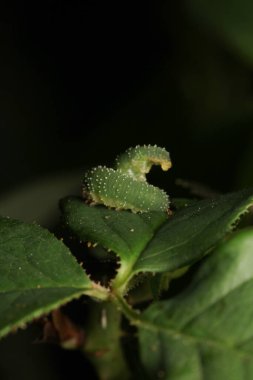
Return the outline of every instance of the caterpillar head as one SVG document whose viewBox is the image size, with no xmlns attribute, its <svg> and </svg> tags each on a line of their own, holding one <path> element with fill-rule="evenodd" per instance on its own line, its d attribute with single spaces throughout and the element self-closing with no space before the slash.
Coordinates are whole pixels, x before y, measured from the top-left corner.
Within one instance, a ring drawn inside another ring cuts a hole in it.
<svg viewBox="0 0 253 380">
<path fill-rule="evenodd" d="M 153 165 L 160 165 L 163 171 L 167 171 L 172 165 L 169 152 L 168 153 L 165 149 L 157 146 L 146 145 L 142 146 L 137 146 L 133 148 L 129 148 L 126 152 L 116 158 L 116 169 L 119 169 L 127 173 L 133 178 L 139 180 L 146 181 L 146 175 L 150 170 Z"/>
</svg>

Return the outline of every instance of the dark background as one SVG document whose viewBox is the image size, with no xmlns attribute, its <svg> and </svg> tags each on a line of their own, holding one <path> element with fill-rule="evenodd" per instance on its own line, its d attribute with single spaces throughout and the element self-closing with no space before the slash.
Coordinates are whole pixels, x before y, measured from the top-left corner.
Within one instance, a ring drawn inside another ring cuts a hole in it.
<svg viewBox="0 0 253 380">
<path fill-rule="evenodd" d="M 67 1 L 46 0 L 32 2 L 2 2 L 0 6 L 1 50 L 0 86 L 1 92 L 0 111 L 0 213 L 29 221 L 34 220 L 51 228 L 57 219 L 57 199 L 71 192 L 78 192 L 83 171 L 86 167 L 100 163 L 110 165 L 115 156 L 127 147 L 147 143 L 165 146 L 171 153 L 174 168 L 167 174 L 155 170 L 152 174 L 154 183 L 159 182 L 172 196 L 189 195 L 174 183 L 177 178 L 198 182 L 217 192 L 226 192 L 253 185 L 253 3 L 248 0 L 203 0 L 171 1 L 167 0 L 115 1 L 77 0 Z M 31 345 L 37 334 L 30 329 L 7 338 L 0 343 L 0 376 L 1 380 L 62 379 L 78 369 L 90 372 L 90 366 L 82 361 L 78 353 L 67 353 L 53 346 Z"/>
</svg>

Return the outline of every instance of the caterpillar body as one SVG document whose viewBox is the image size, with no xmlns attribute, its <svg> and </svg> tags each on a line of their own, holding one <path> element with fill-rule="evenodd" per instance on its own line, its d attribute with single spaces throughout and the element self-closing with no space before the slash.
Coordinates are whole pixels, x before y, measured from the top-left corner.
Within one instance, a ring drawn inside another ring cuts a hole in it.
<svg viewBox="0 0 253 380">
<path fill-rule="evenodd" d="M 138 146 L 134 148 L 130 148 L 116 159 L 115 169 L 99 166 L 88 170 L 85 174 L 83 182 L 83 196 L 90 204 L 102 204 L 108 207 L 112 207 L 118 209 L 128 209 L 134 212 L 163 211 L 167 211 L 169 204 L 169 197 L 163 190 L 146 182 L 146 175 L 150 170 L 153 165 L 160 165 L 163 170 L 168 170 L 171 166 L 170 154 L 163 148 L 147 145 L 149 146 Z"/>
</svg>

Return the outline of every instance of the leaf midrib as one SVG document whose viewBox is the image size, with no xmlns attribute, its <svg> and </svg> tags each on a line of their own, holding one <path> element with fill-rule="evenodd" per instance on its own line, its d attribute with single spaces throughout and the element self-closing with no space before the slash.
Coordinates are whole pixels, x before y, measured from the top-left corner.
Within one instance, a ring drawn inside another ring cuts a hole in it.
<svg viewBox="0 0 253 380">
<path fill-rule="evenodd" d="M 244 341 L 238 343 L 238 346 L 232 346 L 223 342 L 221 343 L 217 341 L 211 339 L 199 338 L 194 335 L 190 335 L 185 332 L 185 330 L 190 323 L 204 313 L 211 307 L 215 305 L 215 304 L 219 302 L 229 294 L 233 292 L 238 288 L 248 282 L 252 282 L 253 280 L 252 278 L 238 284 L 233 290 L 228 292 L 214 302 L 210 304 L 199 314 L 195 316 L 183 326 L 181 330 L 176 330 L 168 327 L 162 326 L 158 326 L 153 322 L 145 320 L 145 317 L 140 319 L 138 322 L 138 325 L 142 326 L 148 330 L 165 333 L 176 339 L 180 338 L 183 340 L 187 340 L 191 343 L 196 344 L 202 344 L 224 350 L 225 349 L 229 350 L 245 358 L 253 359 L 253 353 L 251 354 L 246 351 L 241 350 L 239 351 L 240 346 L 246 343 L 248 340 L 253 339 L 253 335 L 249 338 Z"/>
<path fill-rule="evenodd" d="M 239 351 L 237 347 L 233 346 L 230 346 L 226 344 L 222 344 L 210 339 L 201 339 L 195 336 L 191 335 L 171 329 L 165 326 L 158 326 L 154 323 L 151 322 L 144 319 L 141 319 L 134 323 L 144 329 L 155 332 L 160 332 L 164 333 L 173 338 L 178 339 L 185 340 L 192 344 L 197 344 L 206 345 L 218 349 L 227 350 L 235 353 L 240 356 L 244 358 L 253 359 L 253 353 L 251 354 L 248 352 L 243 350 Z"/>
<path fill-rule="evenodd" d="M 113 233 L 114 235 L 119 236 L 121 240 L 126 247 L 128 251 L 129 252 L 125 252 L 127 258 L 127 255 L 131 255 L 133 253 L 131 247 L 126 239 L 127 238 L 122 237 L 114 227 L 113 229 L 113 226 L 108 223 L 107 223 L 103 220 L 105 226 L 110 229 Z M 114 250 L 114 247 L 110 246 L 109 245 L 108 243 L 108 248 Z M 119 253 L 118 251 L 117 253 Z"/>
<path fill-rule="evenodd" d="M 126 260 L 125 266 L 126 265 L 128 269 L 127 272 L 124 277 L 124 284 L 128 283 L 132 277 L 136 274 L 138 273 L 134 271 L 134 269 L 135 265 L 143 251 L 145 251 L 145 250 L 152 240 L 157 232 L 166 222 L 166 220 L 163 222 L 153 230 L 151 230 L 151 235 L 149 239 L 147 239 L 147 240 L 139 252 L 134 252 L 132 256 L 131 265 L 129 260 Z M 121 266 L 120 268 L 122 268 L 122 263 L 124 262 L 124 258 L 121 257 Z M 144 223 L 149 226 L 146 222 L 145 220 Z M 120 273 L 120 269 L 119 269 L 118 273 Z M 114 278 L 117 279 L 117 277 Z"/>
</svg>

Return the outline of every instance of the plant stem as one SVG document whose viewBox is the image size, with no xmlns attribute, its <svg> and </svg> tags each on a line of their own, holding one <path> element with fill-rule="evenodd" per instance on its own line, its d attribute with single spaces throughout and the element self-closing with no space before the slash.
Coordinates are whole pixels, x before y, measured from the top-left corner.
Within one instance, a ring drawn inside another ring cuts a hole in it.
<svg viewBox="0 0 253 380">
<path fill-rule="evenodd" d="M 132 308 L 121 295 L 115 294 L 114 302 L 119 308 L 122 312 L 129 320 L 131 324 L 138 325 L 140 322 L 140 313 L 137 309 L 137 311 Z"/>
<path fill-rule="evenodd" d="M 83 350 L 88 356 L 97 371 L 100 380 L 130 380 L 130 375 L 129 370 L 122 351 L 121 342 L 122 333 L 121 328 L 121 319 L 122 315 L 115 304 L 111 302 L 92 302 L 90 309 L 90 313 L 86 327 L 86 341 Z"/>
</svg>

